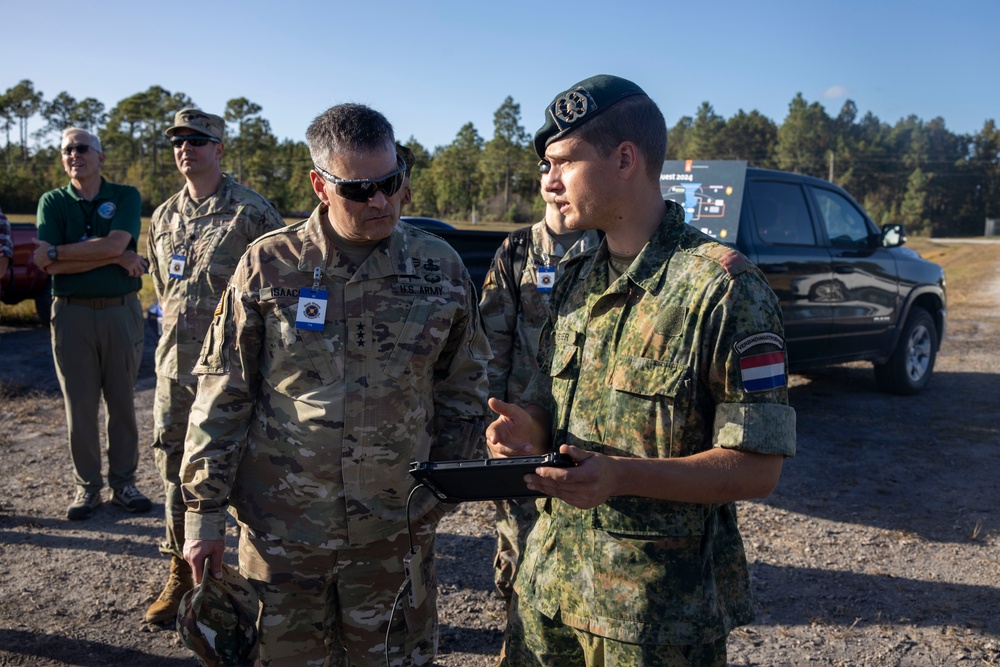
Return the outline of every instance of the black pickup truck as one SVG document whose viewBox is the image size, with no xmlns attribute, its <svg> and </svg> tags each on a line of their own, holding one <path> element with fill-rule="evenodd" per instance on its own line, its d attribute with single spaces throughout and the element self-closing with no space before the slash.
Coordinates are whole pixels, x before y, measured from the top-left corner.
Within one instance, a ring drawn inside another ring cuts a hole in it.
<svg viewBox="0 0 1000 667">
<path fill-rule="evenodd" d="M 666 161 L 661 172 L 661 190 L 665 199 L 675 200 L 685 208 L 687 222 L 720 241 L 735 246 L 762 269 L 781 303 L 787 341 L 787 356 L 791 371 L 858 360 L 873 362 L 877 384 L 888 393 L 907 395 L 919 393 L 930 380 L 947 321 L 944 269 L 904 247 L 905 229 L 896 223 L 877 227 L 857 202 L 841 188 L 829 182 L 797 174 L 753 168 L 740 161 Z M 460 252 L 477 284 L 481 285 L 491 259 L 506 233 L 450 229 L 414 219 L 416 224 L 445 238 Z"/>
</svg>

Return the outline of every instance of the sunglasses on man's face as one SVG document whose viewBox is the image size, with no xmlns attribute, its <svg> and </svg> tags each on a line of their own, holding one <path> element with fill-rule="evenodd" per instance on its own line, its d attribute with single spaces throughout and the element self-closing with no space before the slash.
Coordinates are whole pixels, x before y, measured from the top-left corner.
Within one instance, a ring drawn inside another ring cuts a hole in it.
<svg viewBox="0 0 1000 667">
<path fill-rule="evenodd" d="M 397 161 L 398 169 L 384 176 L 374 179 L 340 179 L 329 172 L 314 164 L 316 171 L 327 181 L 334 184 L 336 193 L 343 198 L 356 202 L 367 202 L 380 190 L 388 197 L 394 195 L 400 188 L 405 177 L 406 163 L 402 157 L 397 154 Z"/>
<path fill-rule="evenodd" d="M 81 144 L 77 145 L 70 145 L 63 147 L 61 152 L 65 156 L 71 156 L 74 152 L 78 155 L 83 155 L 88 153 L 92 147 L 85 144 Z"/>
<path fill-rule="evenodd" d="M 203 147 L 209 143 L 220 143 L 216 138 L 203 135 L 177 135 L 170 138 L 170 142 L 174 148 L 181 148 L 185 142 L 194 147 Z"/>
</svg>

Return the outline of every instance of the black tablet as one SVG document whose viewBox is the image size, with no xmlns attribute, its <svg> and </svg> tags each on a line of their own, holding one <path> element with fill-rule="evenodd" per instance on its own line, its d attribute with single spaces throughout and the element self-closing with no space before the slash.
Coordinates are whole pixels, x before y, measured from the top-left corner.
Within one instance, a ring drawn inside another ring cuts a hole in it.
<svg viewBox="0 0 1000 667">
<path fill-rule="evenodd" d="M 422 483 L 441 501 L 450 503 L 540 497 L 546 494 L 528 489 L 523 479 L 525 474 L 532 473 L 540 466 L 571 467 L 575 465 L 572 458 L 563 454 L 551 453 L 544 455 L 489 459 L 461 460 L 437 462 L 411 462 L 409 472 L 416 480 Z"/>
</svg>

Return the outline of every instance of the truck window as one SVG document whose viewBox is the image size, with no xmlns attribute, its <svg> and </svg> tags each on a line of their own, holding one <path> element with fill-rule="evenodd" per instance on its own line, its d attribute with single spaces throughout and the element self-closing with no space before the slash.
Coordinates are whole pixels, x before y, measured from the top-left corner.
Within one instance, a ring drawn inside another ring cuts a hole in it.
<svg viewBox="0 0 1000 667">
<path fill-rule="evenodd" d="M 750 186 L 751 201 L 758 234 L 763 241 L 772 245 L 818 245 L 803 191 L 798 184 L 767 181 L 751 181 Z"/>
<path fill-rule="evenodd" d="M 811 189 L 819 210 L 821 220 L 832 246 L 852 248 L 864 247 L 868 245 L 870 234 L 869 228 L 863 216 L 850 202 L 837 192 L 813 187 Z"/>
</svg>

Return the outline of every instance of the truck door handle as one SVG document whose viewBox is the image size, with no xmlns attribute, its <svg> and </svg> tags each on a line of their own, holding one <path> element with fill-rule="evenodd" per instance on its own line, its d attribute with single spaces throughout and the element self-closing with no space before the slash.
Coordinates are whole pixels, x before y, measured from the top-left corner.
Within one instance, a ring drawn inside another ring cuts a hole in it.
<svg viewBox="0 0 1000 667">
<path fill-rule="evenodd" d="M 856 272 L 855 266 L 847 264 L 849 265 L 834 265 L 834 272 L 840 274 L 848 274 Z"/>
<path fill-rule="evenodd" d="M 789 269 L 788 265 L 784 264 L 765 264 L 760 267 L 765 273 L 787 273 Z"/>
</svg>

